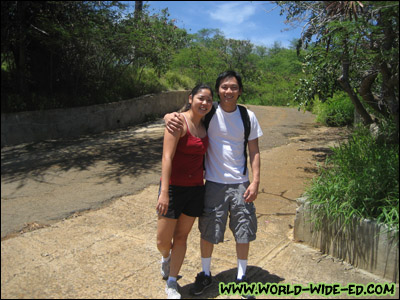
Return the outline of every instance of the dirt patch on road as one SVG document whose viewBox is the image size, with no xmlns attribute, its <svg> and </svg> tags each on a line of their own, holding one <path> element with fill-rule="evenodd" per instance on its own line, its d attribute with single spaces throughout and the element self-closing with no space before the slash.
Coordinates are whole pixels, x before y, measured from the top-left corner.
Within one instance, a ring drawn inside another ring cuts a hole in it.
<svg viewBox="0 0 400 300">
<path fill-rule="evenodd" d="M 319 167 L 323 165 L 327 156 L 332 153 L 331 147 L 346 139 L 349 131 L 343 128 L 336 128 L 316 127 L 309 134 L 291 138 L 289 144 L 285 146 L 276 148 L 262 152 L 261 158 L 262 174 L 262 182 L 260 190 L 260 194 L 257 200 L 257 212 L 262 214 L 271 215 L 294 215 L 296 207 L 296 199 L 300 197 L 309 183 L 311 178 L 318 174 Z"/>
</svg>

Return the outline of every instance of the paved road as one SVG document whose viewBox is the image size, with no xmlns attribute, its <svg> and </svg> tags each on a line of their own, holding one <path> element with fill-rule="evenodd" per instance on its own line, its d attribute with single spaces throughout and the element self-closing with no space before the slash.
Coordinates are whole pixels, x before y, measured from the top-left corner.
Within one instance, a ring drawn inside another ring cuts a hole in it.
<svg viewBox="0 0 400 300">
<path fill-rule="evenodd" d="M 163 131 L 163 120 L 158 121 L 126 129 L 107 132 L 75 139 L 54 140 L 12 147 L 1 148 L 1 237 L 21 230 L 30 224 L 47 225 L 67 217 L 76 212 L 98 208 L 112 200 L 122 196 L 134 194 L 151 184 L 157 184 L 161 173 L 161 162 Z M 291 108 L 286 109 L 270 107 L 249 106 L 257 115 L 265 135 L 260 140 L 260 149 L 265 150 L 288 143 L 290 137 L 302 134 L 312 126 L 314 118 L 310 113 L 303 113 Z"/>
<path fill-rule="evenodd" d="M 154 208 L 160 171 L 163 126 L 157 123 L 74 140 L 50 141 L 37 144 L 2 149 L 2 235 L 21 230 L 26 222 L 31 224 L 22 231 L 35 229 L 42 224 L 55 223 L 45 228 L 21 234 L 10 234 L 1 241 L 1 298 L 109 298 L 163 298 L 165 283 L 161 278 L 159 270 L 160 255 L 156 247 L 156 236 L 157 219 Z M 247 275 L 254 282 L 306 286 L 311 283 L 339 284 L 343 287 L 350 283 L 362 284 L 390 282 L 292 240 L 296 200 L 304 190 L 304 182 L 315 174 L 315 165 L 326 154 L 328 144 L 337 140 L 340 132 L 322 127 L 315 129 L 312 115 L 286 108 L 251 107 L 256 114 L 264 131 L 264 137 L 260 140 L 262 172 L 260 191 L 256 205 L 258 224 L 257 239 L 251 245 Z M 232 234 L 227 229 L 224 242 L 215 247 L 212 262 L 213 285 L 203 294 L 202 298 L 240 298 L 240 295 L 219 295 L 218 282 L 232 282 L 236 273 L 235 244 Z M 199 234 L 196 222 L 188 240 L 188 247 L 179 282 L 183 298 L 191 297 L 188 292 L 196 274 L 201 268 L 199 249 Z M 398 284 L 395 296 L 379 296 L 362 294 L 360 298 L 398 298 Z M 321 296 L 304 293 L 297 298 L 321 298 Z M 347 292 L 333 298 L 348 298 Z M 260 298 L 272 298 L 263 294 Z M 72 214 L 68 219 L 59 220 Z"/>
</svg>

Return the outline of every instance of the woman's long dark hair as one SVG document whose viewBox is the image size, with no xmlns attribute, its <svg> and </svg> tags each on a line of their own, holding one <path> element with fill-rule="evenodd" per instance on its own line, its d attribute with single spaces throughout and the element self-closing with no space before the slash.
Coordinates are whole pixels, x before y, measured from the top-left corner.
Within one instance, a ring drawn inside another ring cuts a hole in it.
<svg viewBox="0 0 400 300">
<path fill-rule="evenodd" d="M 212 96 L 213 98 L 213 92 L 212 88 L 208 85 L 203 83 L 199 83 L 201 84 L 198 84 L 194 87 L 189 95 L 190 96 L 192 96 L 192 98 L 201 90 L 206 89 L 210 90 Z M 187 111 L 191 108 L 191 104 L 188 102 L 183 112 Z"/>
</svg>

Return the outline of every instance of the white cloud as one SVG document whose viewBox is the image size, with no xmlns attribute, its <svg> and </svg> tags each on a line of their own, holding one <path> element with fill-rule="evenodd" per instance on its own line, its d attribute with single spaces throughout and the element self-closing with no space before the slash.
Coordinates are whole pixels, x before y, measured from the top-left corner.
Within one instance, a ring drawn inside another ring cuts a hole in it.
<svg viewBox="0 0 400 300">
<path fill-rule="evenodd" d="M 197 1 L 149 1 L 150 5 L 155 8 L 160 9 L 168 7 L 171 14 L 171 19 L 176 19 L 178 27 L 186 29 L 191 33 L 195 33 L 204 28 L 221 30 L 226 38 L 230 38 L 240 40 L 249 40 L 256 45 L 262 45 L 270 47 L 277 41 L 281 43 L 285 47 L 289 46 L 290 40 L 300 37 L 301 28 L 282 32 L 283 28 L 289 27 L 284 24 L 285 17 L 279 15 L 279 10 L 272 8 L 276 5 L 269 1 Z M 266 10 L 270 11 L 267 14 Z"/>
<path fill-rule="evenodd" d="M 222 4 L 216 5 L 213 10 L 208 12 L 211 19 L 221 23 L 215 24 L 214 27 L 219 28 L 224 34 L 226 38 L 243 39 L 247 39 L 248 33 L 251 32 L 257 31 L 258 27 L 255 22 L 253 22 L 256 12 L 256 8 L 253 3 L 245 2 L 225 2 Z"/>
<path fill-rule="evenodd" d="M 237 2 L 229 2 L 231 3 L 222 4 L 217 6 L 215 11 L 210 12 L 210 17 L 215 20 L 221 21 L 223 23 L 228 24 L 234 24 L 238 25 L 244 22 L 250 17 L 255 14 L 256 10 L 254 6 L 250 4 L 243 3 Z"/>
</svg>

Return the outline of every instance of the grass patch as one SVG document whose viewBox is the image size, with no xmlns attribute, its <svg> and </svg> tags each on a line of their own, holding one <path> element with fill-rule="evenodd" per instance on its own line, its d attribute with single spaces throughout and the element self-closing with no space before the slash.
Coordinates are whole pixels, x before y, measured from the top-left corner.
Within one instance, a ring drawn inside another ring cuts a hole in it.
<svg viewBox="0 0 400 300">
<path fill-rule="evenodd" d="M 399 226 L 399 147 L 398 143 L 390 143 L 378 138 L 372 137 L 368 129 L 361 128 L 356 129 L 348 142 L 336 148 L 332 148 L 333 153 L 328 159 L 324 168 L 321 168 L 321 173 L 319 177 L 314 179 L 306 192 L 311 202 L 313 219 L 317 227 L 321 225 L 318 220 L 323 220 L 326 215 L 332 222 L 340 219 L 344 220 L 344 228 L 350 225 L 353 217 L 372 219 L 387 225 L 398 234 Z"/>
</svg>

